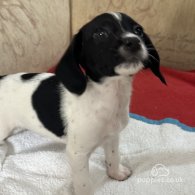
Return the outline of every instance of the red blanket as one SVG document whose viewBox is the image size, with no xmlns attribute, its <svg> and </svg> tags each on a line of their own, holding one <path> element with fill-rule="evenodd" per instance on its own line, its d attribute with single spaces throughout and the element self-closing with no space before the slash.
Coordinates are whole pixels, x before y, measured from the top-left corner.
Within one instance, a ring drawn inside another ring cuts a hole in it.
<svg viewBox="0 0 195 195">
<path fill-rule="evenodd" d="M 157 120 L 165 118 L 172 118 L 176 119 L 185 124 L 189 126 L 195 127 L 195 71 L 186 72 L 184 71 L 178 71 L 171 69 L 163 67 L 161 68 L 162 72 L 165 77 L 167 82 L 167 86 L 163 85 L 156 77 L 154 77 L 150 70 L 144 70 L 137 75 L 134 80 L 134 88 L 131 106 L 130 111 L 134 113 L 144 116 L 148 118 Z"/>
</svg>

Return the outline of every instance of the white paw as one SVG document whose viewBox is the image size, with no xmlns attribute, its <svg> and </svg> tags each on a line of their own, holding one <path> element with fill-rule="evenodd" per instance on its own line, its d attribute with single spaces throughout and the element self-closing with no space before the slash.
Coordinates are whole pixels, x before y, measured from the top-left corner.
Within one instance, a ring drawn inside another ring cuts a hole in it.
<svg viewBox="0 0 195 195">
<path fill-rule="evenodd" d="M 120 164 L 119 167 L 118 171 L 114 170 L 108 170 L 108 174 L 110 178 L 111 176 L 111 178 L 119 181 L 123 181 L 127 179 L 132 173 L 132 171 L 128 168 Z"/>
</svg>

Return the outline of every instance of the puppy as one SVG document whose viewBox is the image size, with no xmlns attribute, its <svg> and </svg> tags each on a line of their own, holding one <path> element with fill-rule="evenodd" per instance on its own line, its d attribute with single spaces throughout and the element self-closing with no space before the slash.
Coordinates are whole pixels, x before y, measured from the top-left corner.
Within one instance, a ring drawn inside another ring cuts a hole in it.
<svg viewBox="0 0 195 195">
<path fill-rule="evenodd" d="M 66 151 L 72 168 L 74 189 L 76 195 L 92 195 L 93 191 L 89 174 L 89 169 L 88 160 L 90 155 L 96 147 L 101 146 L 104 148 L 107 168 L 107 173 L 111 178 L 122 181 L 128 178 L 131 173 L 130 169 L 120 164 L 120 160 L 118 148 L 119 142 L 119 133 L 127 126 L 131 92 L 132 88 L 132 79 L 135 74 L 145 67 L 149 67 L 156 76 L 165 84 L 165 80 L 159 70 L 159 57 L 157 52 L 148 36 L 140 25 L 128 16 L 122 13 L 105 13 L 98 16 L 81 28 L 74 37 L 70 45 L 56 68 L 55 74 L 47 73 L 21 73 L 5 76 L 1 76 L 0 81 L 0 141 L 2 141 L 10 135 L 15 128 L 27 129 L 32 130 L 44 136 L 48 136 L 53 139 L 63 141 L 67 143 Z"/>
</svg>

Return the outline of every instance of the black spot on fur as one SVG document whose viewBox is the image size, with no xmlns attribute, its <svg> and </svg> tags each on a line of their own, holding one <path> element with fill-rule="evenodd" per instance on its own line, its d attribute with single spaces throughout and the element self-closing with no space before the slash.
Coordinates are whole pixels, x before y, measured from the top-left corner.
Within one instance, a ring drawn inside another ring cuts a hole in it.
<svg viewBox="0 0 195 195">
<path fill-rule="evenodd" d="M 33 107 L 36 112 L 38 117 L 43 124 L 45 128 L 46 128 L 58 136 L 60 136 L 64 135 L 64 129 L 65 127 L 61 118 L 60 111 L 60 95 L 59 82 L 55 76 L 53 76 L 41 82 L 39 86 L 32 96 L 32 101 Z"/>
<path fill-rule="evenodd" d="M 1 75 L 0 78 L 0 80 L 4 78 L 4 77 L 8 75 Z"/>
<path fill-rule="evenodd" d="M 28 74 L 23 74 L 21 77 L 21 79 L 25 81 L 28 80 L 32 79 L 33 78 L 39 74 L 40 73 L 26 73 Z"/>
</svg>

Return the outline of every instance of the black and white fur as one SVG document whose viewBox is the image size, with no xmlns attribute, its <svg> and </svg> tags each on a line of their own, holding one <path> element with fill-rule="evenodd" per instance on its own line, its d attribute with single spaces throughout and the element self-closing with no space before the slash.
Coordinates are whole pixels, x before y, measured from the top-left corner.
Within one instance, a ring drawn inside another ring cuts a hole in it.
<svg viewBox="0 0 195 195">
<path fill-rule="evenodd" d="M 153 72 L 164 84 L 165 81 L 159 70 L 159 57 L 157 52 L 149 38 L 144 32 L 142 27 L 131 18 L 123 13 L 106 13 L 98 16 L 81 28 L 74 38 L 58 65 L 55 74 L 47 73 L 21 73 L 10 75 L 0 77 L 0 141 L 2 141 L 10 135 L 15 128 L 27 129 L 32 130 L 44 136 L 48 136 L 53 139 L 66 142 L 67 146 L 66 151 L 69 157 L 70 163 L 73 173 L 73 182 L 76 195 L 92 195 L 93 191 L 89 175 L 88 160 L 90 155 L 97 146 L 103 146 L 106 158 L 107 172 L 110 177 L 117 180 L 124 180 L 128 178 L 131 173 L 130 169 L 120 164 L 120 160 L 118 148 L 120 131 L 124 129 L 128 122 L 128 116 L 131 92 L 132 79 L 135 74 L 145 67 L 149 67 Z"/>
</svg>

